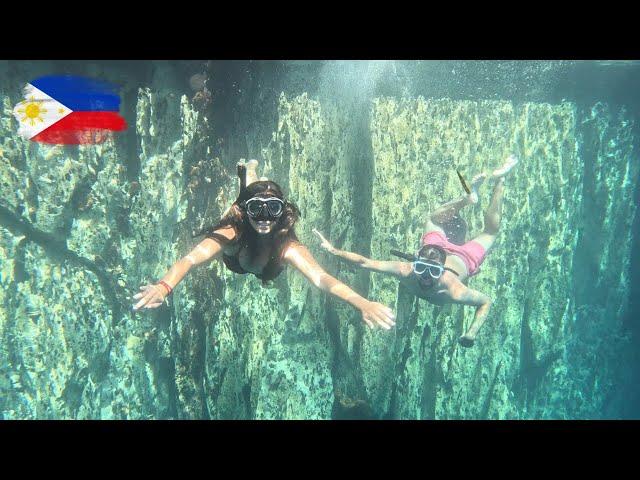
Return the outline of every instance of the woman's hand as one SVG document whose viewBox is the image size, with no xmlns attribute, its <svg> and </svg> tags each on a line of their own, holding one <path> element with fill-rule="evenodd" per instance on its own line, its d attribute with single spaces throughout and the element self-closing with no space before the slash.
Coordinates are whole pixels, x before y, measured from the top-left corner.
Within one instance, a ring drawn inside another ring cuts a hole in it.
<svg viewBox="0 0 640 480">
<path fill-rule="evenodd" d="M 138 303 L 132 308 L 135 311 L 141 308 L 156 308 L 161 305 L 168 294 L 167 290 L 162 285 L 158 284 L 152 285 L 151 283 L 140 287 L 141 292 L 133 296 L 133 299 L 140 299 Z"/>
<path fill-rule="evenodd" d="M 336 250 L 330 242 L 324 238 L 324 236 L 318 231 L 315 228 L 311 231 L 315 234 L 321 239 L 321 247 L 328 251 L 329 253 L 334 254 L 335 254 Z"/>
<path fill-rule="evenodd" d="M 342 299 L 361 311 L 363 320 L 370 328 L 374 328 L 376 325 L 388 330 L 395 325 L 395 316 L 391 309 L 379 303 L 369 301 L 344 284 L 325 272 L 313 257 L 306 247 L 298 242 L 292 242 L 285 251 L 284 258 L 297 269 L 314 285 L 324 291 Z M 321 237 L 323 241 L 330 245 L 315 229 L 314 232 Z M 337 254 L 342 255 L 341 250 Z"/>
<path fill-rule="evenodd" d="M 389 330 L 395 325 L 395 316 L 392 310 L 384 305 L 379 303 L 366 300 L 359 308 L 360 308 L 364 322 L 372 329 L 376 326 Z"/>
</svg>

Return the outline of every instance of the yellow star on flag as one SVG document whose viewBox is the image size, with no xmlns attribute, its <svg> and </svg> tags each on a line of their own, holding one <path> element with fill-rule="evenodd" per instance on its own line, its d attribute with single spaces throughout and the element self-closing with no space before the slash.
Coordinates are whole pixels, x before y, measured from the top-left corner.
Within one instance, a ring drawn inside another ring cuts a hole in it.
<svg viewBox="0 0 640 480">
<path fill-rule="evenodd" d="M 64 105 L 30 84 L 27 84 L 24 90 L 24 100 L 20 102 L 14 107 L 13 112 L 14 117 L 18 120 L 20 125 L 18 133 L 25 138 L 30 139 L 73 112 Z"/>
</svg>

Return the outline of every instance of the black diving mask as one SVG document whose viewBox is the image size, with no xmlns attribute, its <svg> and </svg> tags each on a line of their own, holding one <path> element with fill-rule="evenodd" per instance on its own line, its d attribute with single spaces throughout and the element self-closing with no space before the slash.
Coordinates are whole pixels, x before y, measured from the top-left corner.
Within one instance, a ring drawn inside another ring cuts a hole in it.
<svg viewBox="0 0 640 480">
<path fill-rule="evenodd" d="M 268 217 L 276 219 L 280 217 L 284 211 L 284 201 L 276 197 L 253 197 L 244 202 L 244 207 L 247 213 L 252 219 L 256 219 L 260 217 Z M 266 207 L 266 215 L 262 215 Z"/>
</svg>

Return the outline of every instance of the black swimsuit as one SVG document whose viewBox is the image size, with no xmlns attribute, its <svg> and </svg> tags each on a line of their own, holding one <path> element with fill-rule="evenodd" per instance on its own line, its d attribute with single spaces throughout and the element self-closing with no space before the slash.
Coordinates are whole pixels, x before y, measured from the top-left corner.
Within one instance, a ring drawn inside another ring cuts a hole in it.
<svg viewBox="0 0 640 480">
<path fill-rule="evenodd" d="M 266 264 L 263 269 L 263 273 L 259 274 L 247 271 L 240 265 L 239 255 L 242 250 L 241 246 L 236 253 L 232 255 L 223 254 L 222 258 L 224 263 L 228 269 L 236 273 L 243 274 L 251 273 L 264 282 L 265 282 L 275 279 L 284 270 L 285 266 L 282 261 L 282 256 L 284 252 L 284 248 L 280 251 L 278 255 L 273 255 Z M 231 241 L 222 235 L 215 232 L 207 233 L 207 237 L 216 240 L 225 248 Z M 234 243 L 238 242 L 234 239 Z"/>
</svg>

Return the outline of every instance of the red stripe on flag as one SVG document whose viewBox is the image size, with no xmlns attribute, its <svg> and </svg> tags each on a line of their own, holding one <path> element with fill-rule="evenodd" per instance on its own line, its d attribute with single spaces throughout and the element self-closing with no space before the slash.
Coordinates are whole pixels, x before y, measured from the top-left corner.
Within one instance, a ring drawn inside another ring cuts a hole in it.
<svg viewBox="0 0 640 480">
<path fill-rule="evenodd" d="M 110 138 L 112 131 L 121 131 L 126 129 L 127 125 L 124 119 L 116 112 L 73 112 L 30 139 L 39 142 L 53 144 L 92 144 L 101 143 Z"/>
</svg>

